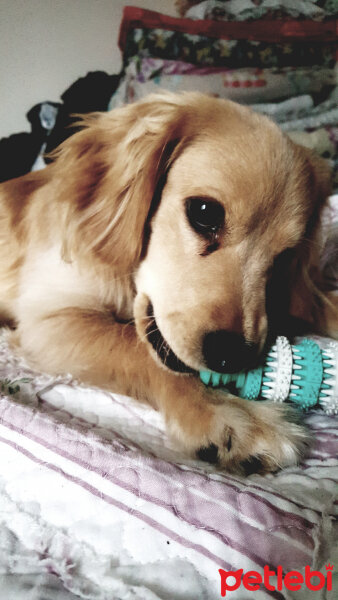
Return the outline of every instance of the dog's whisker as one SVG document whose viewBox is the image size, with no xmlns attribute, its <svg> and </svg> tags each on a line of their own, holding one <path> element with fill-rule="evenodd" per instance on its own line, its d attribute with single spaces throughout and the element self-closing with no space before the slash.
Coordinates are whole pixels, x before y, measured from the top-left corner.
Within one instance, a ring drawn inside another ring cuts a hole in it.
<svg viewBox="0 0 338 600">
<path fill-rule="evenodd" d="M 147 321 L 149 322 L 153 320 L 153 317 L 144 316 L 144 317 L 133 318 L 128 320 L 127 323 L 129 325 L 135 325 L 136 323 L 136 321 Z"/>
<path fill-rule="evenodd" d="M 153 319 L 153 317 L 151 316 L 142 316 L 144 317 L 139 317 L 138 320 L 145 320 L 152 321 Z M 136 321 L 136 319 L 133 319 L 133 321 Z"/>
<path fill-rule="evenodd" d="M 159 332 L 159 330 L 157 326 L 155 329 L 151 329 L 145 333 L 145 337 L 148 337 L 154 333 Z"/>
<path fill-rule="evenodd" d="M 158 354 L 161 354 L 162 350 L 165 345 L 165 340 L 162 338 L 160 346 L 157 348 Z"/>
<path fill-rule="evenodd" d="M 167 360 L 170 353 L 170 349 L 168 345 L 167 344 L 166 354 L 164 358 L 164 365 L 168 364 L 167 363 Z"/>
</svg>

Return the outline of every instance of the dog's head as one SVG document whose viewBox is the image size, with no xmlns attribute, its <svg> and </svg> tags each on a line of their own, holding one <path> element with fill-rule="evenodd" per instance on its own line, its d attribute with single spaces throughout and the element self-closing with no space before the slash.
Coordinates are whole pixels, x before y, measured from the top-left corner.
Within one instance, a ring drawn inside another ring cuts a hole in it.
<svg viewBox="0 0 338 600">
<path fill-rule="evenodd" d="M 75 188 L 67 193 L 75 197 L 76 223 L 79 242 L 121 273 L 135 272 L 136 295 L 134 308 L 137 330 L 158 360 L 170 368 L 179 370 L 208 368 L 218 371 L 237 371 L 254 364 L 266 341 L 270 322 L 282 317 L 284 288 L 294 287 L 296 312 L 302 317 L 308 301 L 309 312 L 313 294 L 311 274 L 316 246 L 313 241 L 320 211 L 328 191 L 328 174 L 324 164 L 315 160 L 310 153 L 294 144 L 269 120 L 242 106 L 197 94 L 159 94 L 104 115 L 91 117 L 90 127 L 76 135 L 61 154 L 74 174 Z M 272 303 L 273 288 L 278 291 Z"/>
</svg>

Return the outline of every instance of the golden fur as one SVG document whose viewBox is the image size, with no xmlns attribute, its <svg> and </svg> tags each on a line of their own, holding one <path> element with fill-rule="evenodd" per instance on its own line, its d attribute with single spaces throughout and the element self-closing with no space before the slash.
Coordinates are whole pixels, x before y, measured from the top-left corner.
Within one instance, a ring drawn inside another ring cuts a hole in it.
<svg viewBox="0 0 338 600">
<path fill-rule="evenodd" d="M 150 301 L 159 330 L 175 354 L 191 369 L 205 368 L 202 350 L 203 337 L 208 331 L 223 330 L 240 333 L 261 351 L 267 337 L 266 290 L 275 259 L 289 247 L 294 250 L 282 284 L 290 294 L 290 312 L 312 323 L 319 331 L 337 335 L 336 311 L 324 296 L 319 277 L 317 232 L 321 209 L 330 190 L 326 164 L 291 142 L 272 122 L 237 104 L 193 93 L 179 95 L 163 93 L 111 112 L 86 116 L 83 129 L 66 141 L 56 152 L 56 160 L 42 171 L 3 184 L 0 189 L 0 316 L 16 324 L 12 337 L 22 353 L 38 368 L 54 373 L 70 371 L 83 381 L 136 397 L 162 411 L 172 434 L 191 453 L 215 444 L 220 465 L 237 470 L 242 463 L 258 456 L 266 470 L 295 463 L 307 436 L 302 428 L 291 421 L 285 408 L 267 403 L 254 403 L 205 389 L 196 376 L 167 370 L 147 340 Z M 207 252 L 205 241 L 189 226 L 184 211 L 184 199 L 192 196 L 213 197 L 225 207 L 226 226 L 217 239 L 217 251 Z M 278 309 L 287 312 L 287 300 Z"/>
</svg>

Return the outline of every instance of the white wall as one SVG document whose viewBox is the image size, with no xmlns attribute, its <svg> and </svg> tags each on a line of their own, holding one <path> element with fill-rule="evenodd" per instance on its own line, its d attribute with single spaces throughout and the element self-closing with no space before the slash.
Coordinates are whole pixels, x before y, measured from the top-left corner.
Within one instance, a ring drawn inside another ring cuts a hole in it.
<svg viewBox="0 0 338 600">
<path fill-rule="evenodd" d="M 77 79 L 92 70 L 103 70 L 111 74 L 119 71 L 121 64 L 120 52 L 117 44 L 119 27 L 124 5 L 140 6 L 168 14 L 175 15 L 173 0 L 108 0 L 0 0 L 0 138 L 21 131 L 29 131 L 29 124 L 24 115 L 34 104 L 45 100 L 58 101 L 61 94 Z"/>
</svg>

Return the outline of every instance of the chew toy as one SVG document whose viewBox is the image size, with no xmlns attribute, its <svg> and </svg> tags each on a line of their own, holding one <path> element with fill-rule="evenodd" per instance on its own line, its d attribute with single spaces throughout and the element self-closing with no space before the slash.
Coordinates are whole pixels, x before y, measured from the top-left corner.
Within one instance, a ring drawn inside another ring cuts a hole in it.
<svg viewBox="0 0 338 600">
<path fill-rule="evenodd" d="M 205 385 L 220 388 L 224 388 L 237 395 L 250 400 L 266 399 L 278 402 L 290 401 L 303 410 L 320 406 L 329 415 L 338 414 L 338 383 L 337 379 L 338 353 L 338 343 L 330 341 L 325 348 L 321 348 L 314 340 L 305 338 L 293 346 L 285 336 L 278 336 L 275 344 L 266 356 L 264 364 L 255 369 L 235 374 L 223 374 L 207 371 L 200 371 L 200 377 Z"/>
</svg>

